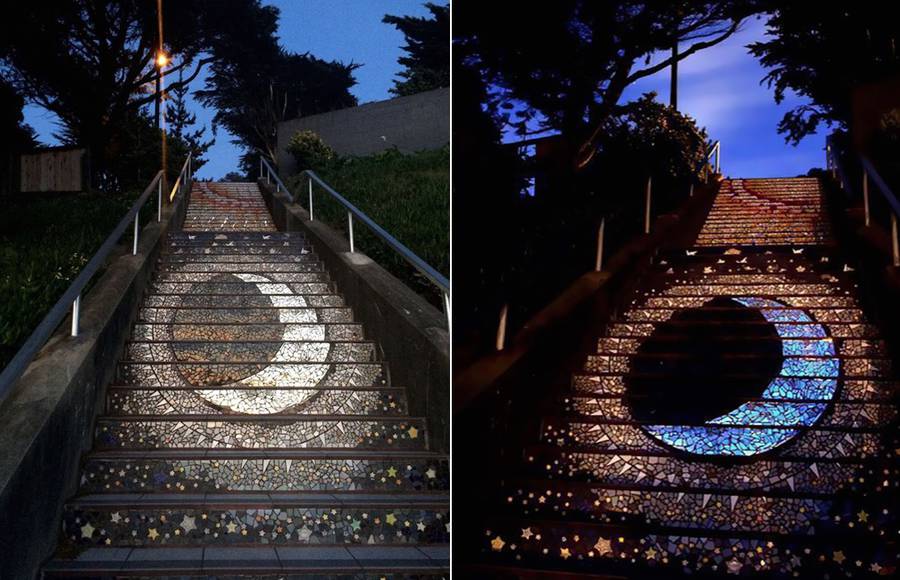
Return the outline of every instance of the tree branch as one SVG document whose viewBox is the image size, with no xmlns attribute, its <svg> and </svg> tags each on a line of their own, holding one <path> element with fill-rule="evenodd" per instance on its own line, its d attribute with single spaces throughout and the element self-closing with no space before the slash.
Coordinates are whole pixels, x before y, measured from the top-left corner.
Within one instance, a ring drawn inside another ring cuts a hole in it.
<svg viewBox="0 0 900 580">
<path fill-rule="evenodd" d="M 204 59 L 200 59 L 197 64 L 196 68 L 191 75 L 168 86 L 166 90 L 169 91 L 173 91 L 178 90 L 186 86 L 196 78 L 204 66 L 214 61 L 212 57 Z M 132 101 L 133 105 L 140 106 L 153 102 L 157 95 L 153 93 L 145 97 Z M 169 70 L 168 74 L 184 67 L 186 63 L 182 63 L 182 64 Z"/>
<path fill-rule="evenodd" d="M 677 57 L 669 57 L 657 64 L 629 75 L 627 79 L 627 84 L 630 84 L 639 79 L 653 74 L 671 66 L 673 62 L 680 61 L 699 51 L 716 45 L 723 41 L 736 32 L 742 21 L 736 19 L 729 28 L 719 36 L 709 41 L 699 42 L 694 44 L 688 49 L 678 54 Z"/>
</svg>

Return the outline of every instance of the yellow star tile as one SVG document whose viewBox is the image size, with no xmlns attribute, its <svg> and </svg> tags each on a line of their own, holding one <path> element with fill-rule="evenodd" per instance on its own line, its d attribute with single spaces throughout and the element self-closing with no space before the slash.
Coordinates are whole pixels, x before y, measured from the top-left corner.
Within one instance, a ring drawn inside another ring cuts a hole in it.
<svg viewBox="0 0 900 580">
<path fill-rule="evenodd" d="M 844 563 L 843 562 L 846 558 L 842 551 L 836 551 L 834 552 L 833 553 L 833 559 L 836 563 L 840 564 Z"/>
<path fill-rule="evenodd" d="M 394 525 L 397 521 L 395 515 L 392 513 L 387 515 L 385 519 L 386 523 L 390 525 Z"/>
<path fill-rule="evenodd" d="M 493 551 L 497 551 L 498 552 L 502 550 L 505 544 L 505 543 L 500 536 L 496 536 L 491 542 L 491 546 Z"/>
<path fill-rule="evenodd" d="M 150 528 L 148 531 L 148 536 L 151 540 L 155 540 L 159 535 L 156 529 L 157 528 Z"/>
<path fill-rule="evenodd" d="M 598 554 L 602 555 L 608 553 L 612 553 L 611 541 L 602 537 L 599 537 L 594 547 Z"/>
<path fill-rule="evenodd" d="M 530 527 L 528 527 L 522 530 L 522 532 L 521 537 L 527 540 L 531 538 L 533 534 L 533 533 Z"/>
<path fill-rule="evenodd" d="M 560 548 L 560 556 L 565 560 L 572 556 L 571 555 L 569 548 Z"/>
<path fill-rule="evenodd" d="M 868 516 L 869 514 L 863 510 L 864 511 L 860 511 L 857 515 L 860 522 L 867 522 Z"/>
<path fill-rule="evenodd" d="M 387 473 L 389 477 L 394 478 L 397 474 L 397 470 L 393 467 L 391 467 L 387 469 Z"/>
<path fill-rule="evenodd" d="M 419 430 L 414 427 L 410 427 L 408 431 L 409 436 L 412 440 L 418 437 L 418 431 Z"/>
</svg>

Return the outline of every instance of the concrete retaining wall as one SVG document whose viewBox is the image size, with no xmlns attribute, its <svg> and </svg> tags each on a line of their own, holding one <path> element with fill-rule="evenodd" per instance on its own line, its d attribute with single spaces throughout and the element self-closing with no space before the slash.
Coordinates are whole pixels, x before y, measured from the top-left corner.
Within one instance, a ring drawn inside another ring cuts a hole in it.
<svg viewBox="0 0 900 580">
<path fill-rule="evenodd" d="M 441 148 L 450 142 L 450 88 L 443 88 L 404 97 L 381 101 L 321 114 L 286 121 L 278 124 L 277 142 L 279 174 L 290 175 L 306 168 L 297 168 L 293 157 L 285 151 L 292 136 L 300 130 L 312 130 L 341 155 L 368 155 L 394 147 L 406 153 Z"/>
<path fill-rule="evenodd" d="M 260 187 L 278 228 L 283 231 L 301 231 L 305 233 L 354 313 L 355 319 L 363 324 L 368 338 L 378 343 L 388 364 L 392 385 L 406 389 L 411 415 L 428 418 L 428 448 L 448 454 L 450 442 L 450 373 L 449 340 L 446 317 L 423 298 L 361 252 L 349 253 L 349 244 L 342 235 L 320 221 L 309 221 L 308 212 L 291 202 L 286 192 L 276 192 L 261 180 Z"/>
<path fill-rule="evenodd" d="M 82 301 L 81 333 L 76 339 L 69 336 L 70 322 L 65 321 L 21 377 L 13 393 L 0 408 L 0 569 L 0 580 L 22 580 L 35 578 L 42 564 L 54 554 L 60 532 L 60 520 L 65 501 L 77 492 L 81 457 L 93 444 L 95 418 L 104 407 L 105 388 L 115 377 L 116 367 L 159 253 L 168 230 L 183 221 L 186 198 L 182 198 L 165 211 L 163 222 L 149 224 L 142 231 L 138 255 L 133 257 L 124 246 Z"/>
</svg>

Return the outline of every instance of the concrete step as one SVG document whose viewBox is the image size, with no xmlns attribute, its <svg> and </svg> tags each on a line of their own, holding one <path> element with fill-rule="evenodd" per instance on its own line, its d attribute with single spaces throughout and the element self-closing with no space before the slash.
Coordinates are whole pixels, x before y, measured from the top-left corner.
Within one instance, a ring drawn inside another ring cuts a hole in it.
<svg viewBox="0 0 900 580">
<path fill-rule="evenodd" d="M 324 449 L 339 448 L 378 449 L 426 449 L 425 420 L 420 418 L 336 415 L 307 417 L 292 415 L 241 415 L 233 414 L 226 417 L 219 415 L 169 415 L 130 417 L 101 416 L 97 421 L 95 449 L 115 449 L 119 448 L 142 449 L 242 448 L 248 449 L 311 448 Z"/>
<path fill-rule="evenodd" d="M 69 558 L 56 558 L 45 567 L 44 578 L 92 578 L 97 579 L 137 577 L 172 578 L 233 578 L 233 574 L 256 580 L 286 580 L 286 574 L 291 578 L 327 578 L 335 580 L 355 580 L 390 576 L 396 580 L 437 580 L 449 577 L 450 561 L 449 544 L 422 544 L 403 546 L 381 545 L 316 545 L 290 546 L 277 544 L 268 546 L 148 547 L 91 547 Z"/>
<path fill-rule="evenodd" d="M 259 451 L 234 449 L 230 450 L 215 449 L 211 450 L 134 450 L 94 452 L 86 458 L 80 485 L 81 493 L 156 492 L 176 493 L 183 492 L 355 491 L 448 491 L 450 486 L 449 457 L 430 452 L 414 451 L 305 450 L 291 449 Z"/>
<path fill-rule="evenodd" d="M 273 264 L 314 262 L 318 261 L 317 255 L 309 251 L 289 254 L 281 253 L 253 254 L 238 254 L 234 253 L 220 254 L 205 253 L 177 254 L 161 254 L 160 264 L 182 264 L 187 263 L 204 264 L 219 263 Z"/>
<path fill-rule="evenodd" d="M 324 270 L 321 262 L 310 260 L 298 263 L 256 263 L 252 264 L 230 263 L 202 263 L 192 262 L 181 264 L 168 263 L 164 262 L 160 263 L 157 269 L 159 273 L 175 272 L 186 273 L 212 273 L 216 274 L 227 273 L 240 273 L 266 275 L 272 273 L 316 272 Z"/>
</svg>

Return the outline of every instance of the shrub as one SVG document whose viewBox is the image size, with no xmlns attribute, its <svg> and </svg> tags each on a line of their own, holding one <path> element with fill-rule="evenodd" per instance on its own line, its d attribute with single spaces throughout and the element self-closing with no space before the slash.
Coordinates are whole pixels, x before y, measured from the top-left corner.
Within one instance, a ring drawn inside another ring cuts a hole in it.
<svg viewBox="0 0 900 580">
<path fill-rule="evenodd" d="M 321 140 L 315 132 L 308 130 L 295 132 L 286 149 L 295 159 L 299 170 L 313 169 L 319 171 L 327 167 L 337 157 L 335 151 Z"/>
</svg>

